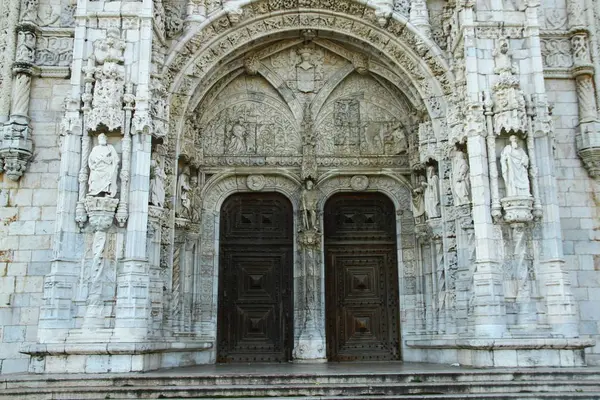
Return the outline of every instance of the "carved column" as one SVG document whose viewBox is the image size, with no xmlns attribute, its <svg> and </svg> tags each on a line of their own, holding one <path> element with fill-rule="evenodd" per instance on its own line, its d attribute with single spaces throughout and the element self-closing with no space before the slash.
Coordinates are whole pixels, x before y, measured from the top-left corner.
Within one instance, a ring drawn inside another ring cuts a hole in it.
<svg viewBox="0 0 600 400">
<path fill-rule="evenodd" d="M 426 0 L 411 0 L 411 5 L 410 12 L 409 21 L 422 32 L 425 37 L 431 38 L 431 27 L 429 19 L 429 13 L 427 8 L 427 4 Z"/>
<path fill-rule="evenodd" d="M 486 92 L 484 102 L 484 112 L 486 120 L 486 142 L 487 154 L 495 156 L 488 158 L 488 162 L 491 194 L 491 213 L 492 217 L 495 222 L 499 221 L 502 216 L 502 208 L 501 206 L 498 182 L 499 176 L 495 155 L 495 138 L 493 129 L 493 102 L 490 94 Z"/>
<path fill-rule="evenodd" d="M 116 216 L 117 221 L 120 227 L 124 227 L 127 221 L 128 217 L 129 187 L 131 171 L 131 150 L 132 146 L 131 131 L 131 123 L 134 99 L 133 91 L 131 83 L 128 83 L 124 97 L 124 103 L 125 121 L 123 129 L 122 150 L 122 162 L 120 175 L 121 185 L 120 192 L 121 194 Z"/>
<path fill-rule="evenodd" d="M 115 317 L 115 335 L 122 340 L 134 339 L 144 342 L 148 337 L 151 305 L 150 288 L 150 267 L 147 257 L 146 241 L 148 230 L 148 224 L 152 135 L 152 122 L 149 111 L 152 53 L 152 40 L 144 40 L 125 63 L 129 67 L 127 81 L 136 84 L 135 107 L 131 121 L 131 145 L 130 180 L 127 189 L 128 205 L 125 248 L 125 255 L 122 268 L 117 277 L 117 301 Z M 153 38 L 153 14 L 145 11 L 139 15 L 139 38 Z"/>
<path fill-rule="evenodd" d="M 321 266 L 321 252 L 322 234 L 316 229 L 303 229 L 299 234 L 299 246 L 301 258 L 303 276 L 301 278 L 303 289 L 299 294 L 302 298 L 298 302 L 302 308 L 301 319 L 297 324 L 300 333 L 296 335 L 293 357 L 297 361 L 326 361 L 325 339 L 322 313 L 323 307 L 321 300 L 321 280 L 319 279 Z"/>
<path fill-rule="evenodd" d="M 4 163 L 3 169 L 7 177 L 14 181 L 18 180 L 24 173 L 33 154 L 32 129 L 30 125 L 29 108 L 31 82 L 33 71 L 38 28 L 36 22 L 38 1 L 25 2 L 21 12 L 21 19 L 17 27 L 17 41 L 15 61 L 13 65 L 13 77 L 10 113 L 9 121 L 4 126 L 2 140 L 0 147 L 0 158 Z"/>
<path fill-rule="evenodd" d="M 0 123 L 7 121 L 10 111 L 11 87 L 12 75 L 12 63 L 14 59 L 16 44 L 16 37 L 14 33 L 19 20 L 21 1 L 17 0 L 2 0 L 0 10 L 2 17 L 0 20 Z"/>
<path fill-rule="evenodd" d="M 589 39 L 590 35 L 585 17 L 586 16 L 584 0 L 568 0 L 568 18 L 574 62 L 572 74 L 575 79 L 579 106 L 579 131 L 576 138 L 578 153 L 591 176 L 596 179 L 600 178 L 600 126 L 598 118 L 598 106 L 594 81 L 595 70 L 592 63 L 589 45 Z"/>
</svg>

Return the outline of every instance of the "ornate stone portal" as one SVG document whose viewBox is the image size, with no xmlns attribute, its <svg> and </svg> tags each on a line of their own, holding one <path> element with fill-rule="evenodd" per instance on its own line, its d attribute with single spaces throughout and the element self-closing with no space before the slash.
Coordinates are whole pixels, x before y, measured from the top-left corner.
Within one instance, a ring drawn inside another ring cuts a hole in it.
<svg viewBox="0 0 600 400">
<path fill-rule="evenodd" d="M 232 193 L 278 192 L 290 199 L 294 212 L 293 360 L 319 363 L 328 359 L 324 281 L 328 261 L 324 258 L 325 202 L 337 192 L 382 192 L 394 203 L 397 239 L 400 345 L 403 361 L 437 360 L 479 366 L 555 365 L 559 355 L 568 365 L 581 365 L 583 350 L 592 342 L 578 339 L 574 303 L 551 226 L 559 225 L 550 159 L 547 103 L 538 70 L 523 75 L 514 65 L 512 46 L 524 37 L 522 30 L 488 38 L 480 28 L 475 35 L 473 2 L 449 2 L 442 14 L 425 1 L 316 1 L 301 12 L 296 2 L 224 2 L 189 2 L 184 13 L 156 1 L 152 17 L 98 17 L 102 22 L 74 42 L 81 46 L 72 84 L 82 101 L 72 99 L 65 114 L 65 150 L 76 162 L 64 166 L 63 187 L 78 187 L 75 194 L 61 196 L 60 232 L 86 248 L 78 252 L 58 240 L 51 272 L 46 278 L 45 302 L 40 323 L 39 345 L 26 349 L 49 372 L 62 372 L 56 361 L 86 354 L 98 361 L 100 372 L 113 371 L 114 355 L 127 356 L 131 371 L 213 362 L 217 359 L 221 206 Z M 489 49 L 487 79 L 479 80 L 473 67 L 479 46 Z M 99 350 L 87 343 L 86 336 L 97 335 L 106 346 Z M 534 20 L 535 3 L 531 1 L 526 15 Z M 142 36 L 141 49 L 127 41 Z M 431 9 L 437 16 L 442 22 L 429 20 Z"/>
</svg>

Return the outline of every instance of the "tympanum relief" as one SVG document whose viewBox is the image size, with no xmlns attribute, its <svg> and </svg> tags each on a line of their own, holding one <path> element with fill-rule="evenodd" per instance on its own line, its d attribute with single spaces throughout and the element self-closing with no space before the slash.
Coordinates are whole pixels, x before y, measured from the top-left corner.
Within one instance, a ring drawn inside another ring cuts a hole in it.
<svg viewBox="0 0 600 400">
<path fill-rule="evenodd" d="M 409 147 L 408 136 L 413 112 L 409 109 L 405 99 L 388 83 L 368 73 L 369 61 L 367 56 L 339 48 L 326 41 L 322 42 L 343 54 L 338 54 L 311 41 L 305 43 L 276 46 L 244 56 L 243 65 L 236 77 L 225 84 L 216 84 L 206 95 L 193 114 L 198 120 L 197 124 L 187 124 L 201 136 L 202 158 L 201 165 L 279 165 L 300 166 L 304 160 L 322 166 L 342 165 L 351 158 L 361 165 L 406 166 Z M 264 57 L 271 48 L 275 54 Z M 316 178 L 313 171 L 307 175 Z"/>
</svg>

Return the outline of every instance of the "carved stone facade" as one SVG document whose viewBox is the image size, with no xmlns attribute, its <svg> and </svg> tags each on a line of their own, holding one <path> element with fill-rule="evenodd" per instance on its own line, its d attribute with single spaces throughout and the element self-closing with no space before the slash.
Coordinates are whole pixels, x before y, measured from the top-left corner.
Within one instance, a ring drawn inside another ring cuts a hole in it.
<svg viewBox="0 0 600 400">
<path fill-rule="evenodd" d="M 221 206 L 233 194 L 280 194 L 290 202 L 292 284 L 290 360 L 320 363 L 330 358 L 331 329 L 327 325 L 328 217 L 326 203 L 337 194 L 383 194 L 393 203 L 396 238 L 393 269 L 398 293 L 391 301 L 401 310 L 390 318 L 397 325 L 399 358 L 405 361 L 452 363 L 488 367 L 575 366 L 600 363 L 600 325 L 595 311 L 600 305 L 600 250 L 598 239 L 600 148 L 599 120 L 600 6 L 586 0 L 557 1 L 550 7 L 537 1 L 347 0 L 238 1 L 64 2 L 0 0 L 5 17 L 0 20 L 0 156 L 3 175 L 0 246 L 0 306 L 14 311 L 21 319 L 0 315 L 0 372 L 127 372 L 216 362 L 220 349 L 222 237 L 225 231 Z M 370 277 L 358 274 L 354 283 L 364 291 Z M 248 329 L 260 329 L 261 319 L 251 314 Z M 356 317 L 357 329 L 368 329 L 369 319 Z M 254 274 L 245 285 L 259 285 L 262 277 Z"/>
</svg>

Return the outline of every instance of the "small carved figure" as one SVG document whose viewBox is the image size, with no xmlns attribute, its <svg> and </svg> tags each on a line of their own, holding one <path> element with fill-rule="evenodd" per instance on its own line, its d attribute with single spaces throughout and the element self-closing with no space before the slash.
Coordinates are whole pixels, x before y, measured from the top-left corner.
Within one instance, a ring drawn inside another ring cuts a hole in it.
<svg viewBox="0 0 600 400">
<path fill-rule="evenodd" d="M 469 171 L 469 166 L 464 152 L 460 151 L 456 151 L 452 168 L 453 188 L 455 205 L 462 205 L 470 203 L 470 193 L 471 189 Z"/>
<path fill-rule="evenodd" d="M 504 38 L 499 40 L 498 47 L 494 50 L 493 54 L 495 63 L 495 67 L 494 72 L 499 75 L 503 77 L 512 75 L 516 73 L 516 69 L 513 65 L 511 52 L 510 49 L 510 45 L 508 39 Z"/>
<path fill-rule="evenodd" d="M 440 217 L 440 203 L 439 182 L 439 178 L 435 170 L 434 166 L 431 165 L 427 167 L 427 181 L 425 189 L 424 197 L 425 211 L 428 218 L 436 218 Z"/>
<path fill-rule="evenodd" d="M 502 173 L 505 184 L 507 197 L 522 196 L 530 196 L 530 187 L 528 174 L 529 159 L 524 149 L 518 147 L 517 136 L 511 135 L 509 139 L 511 143 L 505 147 L 501 154 L 501 161 Z"/>
<path fill-rule="evenodd" d="M 88 196 L 115 197 L 117 192 L 117 181 L 119 161 L 119 157 L 114 147 L 107 143 L 107 137 L 103 134 L 98 135 L 98 144 L 91 150 L 88 160 L 88 165 L 90 169 Z"/>
<path fill-rule="evenodd" d="M 190 192 L 192 189 L 190 182 L 190 168 L 187 166 L 185 166 L 181 174 L 179 175 L 177 185 L 177 192 L 178 206 L 176 212 L 177 216 L 181 218 L 189 218 L 191 215 L 191 203 Z"/>
<path fill-rule="evenodd" d="M 159 207 L 163 207 L 165 199 L 165 188 L 164 183 L 166 179 L 166 175 L 164 170 L 160 164 L 158 155 L 155 151 L 153 154 L 152 152 L 151 167 L 150 194 L 150 204 Z"/>
<path fill-rule="evenodd" d="M 246 129 L 243 123 L 244 122 L 241 118 L 231 127 L 229 135 L 229 141 L 226 152 L 227 155 L 234 155 L 245 154 L 247 151 L 247 137 Z"/>
<path fill-rule="evenodd" d="M 303 226 L 304 230 L 311 230 L 318 231 L 317 214 L 317 204 L 318 200 L 317 193 L 314 189 L 314 183 L 311 179 L 307 179 L 302 194 L 302 202 L 301 207 L 303 222 Z"/>
<path fill-rule="evenodd" d="M 426 187 L 426 183 L 422 180 L 424 179 L 420 174 L 417 179 L 419 181 L 416 187 L 412 192 L 412 205 L 413 217 L 417 220 L 424 216 L 425 212 L 424 195 L 424 188 Z"/>
</svg>

